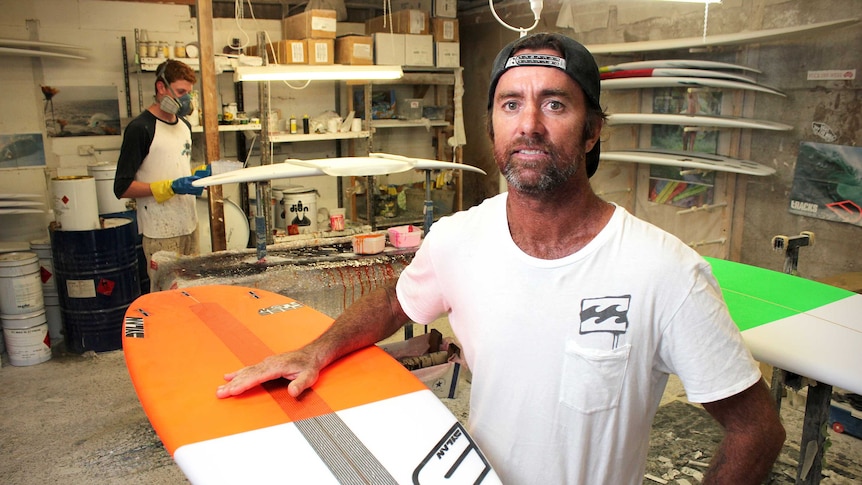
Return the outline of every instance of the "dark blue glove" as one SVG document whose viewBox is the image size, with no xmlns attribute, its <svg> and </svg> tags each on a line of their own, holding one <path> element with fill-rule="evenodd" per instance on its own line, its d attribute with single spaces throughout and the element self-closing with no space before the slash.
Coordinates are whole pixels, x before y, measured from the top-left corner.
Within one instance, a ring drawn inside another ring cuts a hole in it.
<svg viewBox="0 0 862 485">
<path fill-rule="evenodd" d="M 193 187 L 192 182 L 201 178 L 201 177 L 193 175 L 176 179 L 171 182 L 171 188 L 175 194 L 183 194 L 199 196 L 202 195 L 203 187 Z"/>
<path fill-rule="evenodd" d="M 211 176 L 212 172 L 211 165 L 207 164 L 208 165 L 202 165 L 195 168 L 193 175 L 201 178 Z"/>
</svg>

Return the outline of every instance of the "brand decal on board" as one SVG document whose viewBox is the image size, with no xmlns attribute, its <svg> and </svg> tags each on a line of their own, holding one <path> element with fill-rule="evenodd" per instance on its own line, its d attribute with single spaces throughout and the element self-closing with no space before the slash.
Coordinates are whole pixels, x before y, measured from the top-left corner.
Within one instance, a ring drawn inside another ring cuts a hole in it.
<svg viewBox="0 0 862 485">
<path fill-rule="evenodd" d="M 423 460 L 415 470 L 413 474 L 413 484 L 434 483 L 481 483 L 491 471 L 491 467 L 487 460 L 478 447 L 460 423 L 456 422 Z"/>
</svg>

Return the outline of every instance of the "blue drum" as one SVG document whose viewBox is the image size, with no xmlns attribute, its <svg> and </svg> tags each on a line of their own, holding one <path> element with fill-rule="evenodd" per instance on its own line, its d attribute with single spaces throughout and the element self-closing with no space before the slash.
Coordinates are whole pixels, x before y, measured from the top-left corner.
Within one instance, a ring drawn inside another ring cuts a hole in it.
<svg viewBox="0 0 862 485">
<path fill-rule="evenodd" d="M 120 217 L 103 219 L 100 229 L 85 231 L 64 231 L 52 225 L 50 231 L 51 243 L 66 345 L 71 352 L 80 353 L 91 350 L 96 352 L 122 349 L 122 331 L 124 315 L 127 308 L 141 293 L 139 278 L 139 264 L 136 241 L 138 236 L 132 220 Z"/>
</svg>

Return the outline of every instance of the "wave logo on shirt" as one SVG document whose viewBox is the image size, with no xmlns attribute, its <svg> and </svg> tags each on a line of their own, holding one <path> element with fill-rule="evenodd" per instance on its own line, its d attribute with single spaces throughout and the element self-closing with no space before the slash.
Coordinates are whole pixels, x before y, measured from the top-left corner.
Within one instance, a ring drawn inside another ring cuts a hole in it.
<svg viewBox="0 0 862 485">
<path fill-rule="evenodd" d="M 581 300 L 580 319 L 580 334 L 596 332 L 610 332 L 616 334 L 626 333 L 628 325 L 627 313 L 630 305 L 631 295 L 593 298 L 589 298 Z"/>
</svg>

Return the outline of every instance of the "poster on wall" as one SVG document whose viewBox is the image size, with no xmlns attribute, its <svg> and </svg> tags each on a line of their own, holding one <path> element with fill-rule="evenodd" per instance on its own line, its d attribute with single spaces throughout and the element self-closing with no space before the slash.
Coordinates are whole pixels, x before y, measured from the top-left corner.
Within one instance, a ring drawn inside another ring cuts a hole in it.
<svg viewBox="0 0 862 485">
<path fill-rule="evenodd" d="M 789 201 L 789 212 L 794 214 L 862 226 L 862 148 L 857 147 L 807 142 L 801 142 L 799 149 Z"/>
<path fill-rule="evenodd" d="M 681 170 L 677 167 L 670 167 L 654 165 L 650 167 L 649 192 L 648 199 L 653 202 L 687 208 L 712 204 L 714 199 L 715 171 Z M 653 113 L 719 114 L 721 105 L 721 93 L 708 91 L 690 90 L 685 92 L 670 88 L 655 90 L 653 101 Z M 716 152 L 718 140 L 718 131 L 671 125 L 653 125 L 651 132 L 651 146 L 657 148 L 712 153 Z"/>
<path fill-rule="evenodd" d="M 0 135 L 0 168 L 16 168 L 36 166 L 46 166 L 46 161 L 42 133 L 25 134 Z"/>
<path fill-rule="evenodd" d="M 44 99 L 44 116 L 46 124 L 46 130 L 49 137 L 67 137 L 121 135 L 118 91 L 116 86 L 41 86 Z"/>
</svg>

